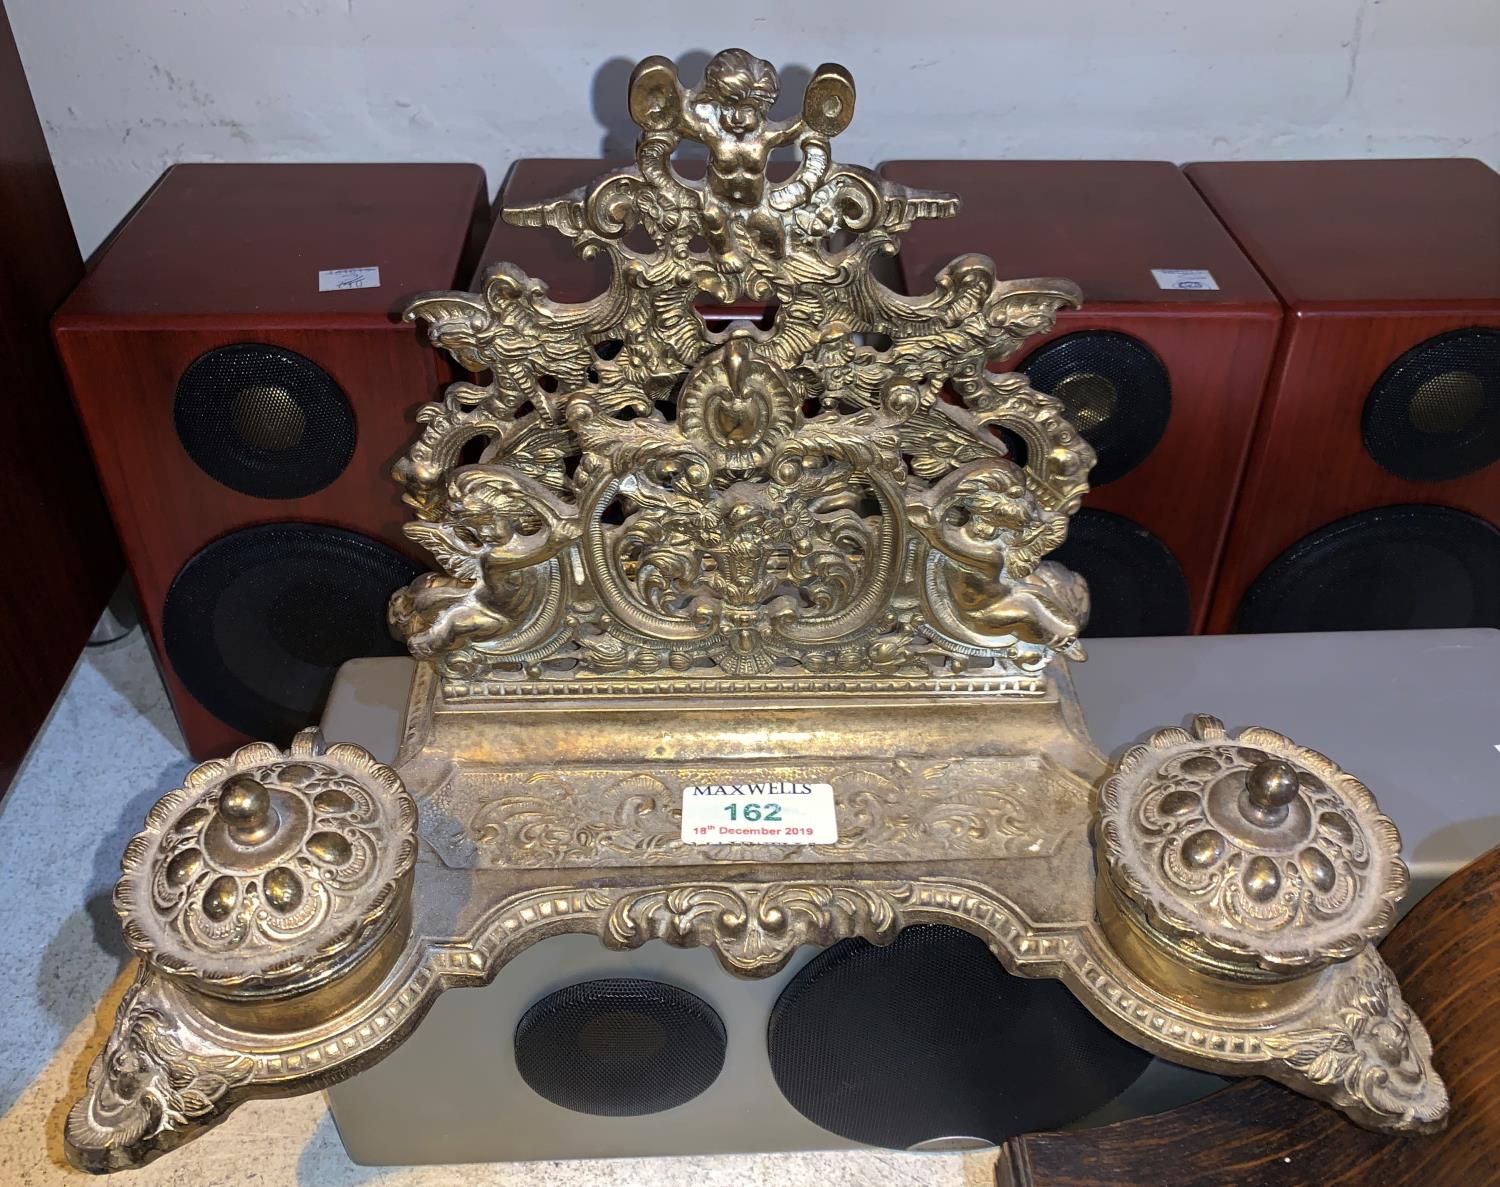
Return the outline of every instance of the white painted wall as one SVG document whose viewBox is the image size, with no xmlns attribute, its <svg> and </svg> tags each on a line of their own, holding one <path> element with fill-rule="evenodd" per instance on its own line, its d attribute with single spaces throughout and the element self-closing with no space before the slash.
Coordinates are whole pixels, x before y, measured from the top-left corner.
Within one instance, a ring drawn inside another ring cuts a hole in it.
<svg viewBox="0 0 1500 1187">
<path fill-rule="evenodd" d="M 836 60 L 850 67 L 862 92 L 854 124 L 839 142 L 842 158 L 860 163 L 901 156 L 1125 157 L 1165 159 L 1473 155 L 1500 164 L 1500 4 L 1493 0 L 921 0 L 820 3 L 815 0 L 525 0 L 8 0 L 7 5 L 82 247 L 90 252 L 167 164 L 189 160 L 476 160 L 498 186 L 509 160 L 526 155 L 588 155 L 632 142 L 622 103 L 630 63 L 651 52 L 701 64 L 706 52 L 737 43 L 783 67 Z"/>
</svg>

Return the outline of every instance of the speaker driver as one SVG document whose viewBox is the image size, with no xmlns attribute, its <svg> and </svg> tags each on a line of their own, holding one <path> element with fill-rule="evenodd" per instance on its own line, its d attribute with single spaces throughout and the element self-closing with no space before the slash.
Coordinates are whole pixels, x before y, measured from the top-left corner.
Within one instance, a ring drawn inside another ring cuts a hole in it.
<svg viewBox="0 0 1500 1187">
<path fill-rule="evenodd" d="M 1151 1058 L 1105 1029 L 1060 983 L 1008 975 L 981 939 L 954 927 L 917 924 L 902 930 L 887 948 L 857 938 L 836 944 L 809 962 L 781 994 L 772 1012 L 767 1037 L 773 1073 L 785 1098 L 813 1123 L 851 1140 L 900 1149 L 946 1137 L 978 1137 L 997 1143 L 1019 1133 L 1061 1125 L 1108 1102 L 1136 1079 Z"/>
<path fill-rule="evenodd" d="M 1500 626 L 1500 529 L 1468 513 L 1438 506 L 1394 505 L 1359 512 L 1318 529 L 1289 547 L 1256 578 L 1240 605 L 1236 628 L 1248 633 Z"/>
<path fill-rule="evenodd" d="M 1050 557 L 1081 575 L 1089 582 L 1091 605 L 1085 636 L 1098 638 L 1187 634 L 1191 626 L 1190 592 L 1184 572 L 1168 546 L 1141 525 L 1125 517 L 1092 508 L 1083 508 L 1072 517 L 1066 541 Z"/>
<path fill-rule="evenodd" d="M 1404 353 L 1381 376 L 1366 399 L 1362 416 L 1362 435 L 1366 450 L 1379 465 L 1402 480 L 1424 482 L 1449 480 L 1475 472 L 1500 460 L 1500 330 L 1474 327 L 1432 337 Z"/>
<path fill-rule="evenodd" d="M 166 657 L 192 696 L 213 714 L 242 733 L 282 743 L 315 718 L 340 664 L 354 658 L 402 653 L 386 626 L 386 605 L 393 591 L 420 573 L 415 564 L 380 541 L 342 529 L 310 524 L 271 524 L 242 529 L 213 542 L 189 559 L 174 580 L 163 606 L 162 629 Z"/>
<path fill-rule="evenodd" d="M 1098 486 L 1114 481 L 1139 465 L 1151 454 L 1166 430 L 1171 414 L 1171 385 L 1167 368 L 1151 349 L 1137 339 L 1119 332 L 1091 330 L 1064 335 L 1038 347 L 1019 367 L 1032 386 L 1061 400 L 1068 420 L 1095 449 L 1098 459 L 1090 475 L 1091 485 Z"/>
<path fill-rule="evenodd" d="M 515 1031 L 515 1058 L 520 1075 L 533 1090 L 551 1102 L 576 1112 L 604 1116 L 635 1116 L 668 1110 L 694 1098 L 714 1083 L 723 1066 L 728 1036 L 721 1019 L 706 1002 L 685 990 L 656 981 L 620 978 L 596 980 L 570 985 L 534 1003 L 521 1018 Z"/>
<path fill-rule="evenodd" d="M 246 342 L 213 349 L 192 362 L 180 377 L 174 402 L 174 423 L 183 447 L 196 464 L 213 479 L 241 493 L 269 500 L 307 497 L 334 481 L 348 465 L 356 443 L 356 421 L 348 400 L 329 374 L 306 357 L 280 347 Z"/>
</svg>

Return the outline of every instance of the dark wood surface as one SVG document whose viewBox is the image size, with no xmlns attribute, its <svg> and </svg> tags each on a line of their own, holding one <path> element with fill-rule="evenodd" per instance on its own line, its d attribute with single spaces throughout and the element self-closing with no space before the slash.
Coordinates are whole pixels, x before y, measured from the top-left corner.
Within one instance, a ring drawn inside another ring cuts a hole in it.
<svg viewBox="0 0 1500 1187">
<path fill-rule="evenodd" d="M 1184 170 L 1290 308 L 1303 311 L 1325 307 L 1453 305 L 1472 301 L 1491 309 L 1500 296 L 1500 175 L 1476 159 L 1426 159 L 1200 163 Z"/>
<path fill-rule="evenodd" d="M 477 289 L 488 266 L 507 261 L 521 268 L 526 274 L 546 282 L 552 300 L 571 303 L 584 301 L 608 288 L 609 266 L 603 257 L 583 261 L 573 250 L 569 240 L 551 228 L 517 227 L 505 222 L 499 213 L 504 206 L 526 206 L 558 197 L 588 183 L 605 171 L 628 162 L 590 158 L 529 158 L 515 161 L 504 180 L 495 207 L 490 233 L 481 251 L 471 287 Z"/>
<path fill-rule="evenodd" d="M 1164 363 L 1172 384 L 1172 418 L 1153 455 L 1119 480 L 1091 489 L 1083 505 L 1127 517 L 1154 533 L 1176 556 L 1189 583 L 1194 630 L 1205 627 L 1215 574 L 1279 332 L 1282 307 L 1177 167 L 1164 162 L 899 161 L 883 165 L 882 173 L 903 184 L 957 192 L 965 203 L 957 218 L 920 222 L 906 235 L 899 259 L 908 292 L 927 291 L 939 267 L 965 252 L 989 254 L 1002 277 L 1064 276 L 1081 285 L 1085 307 L 1060 313 L 1054 333 L 1031 341 L 1005 367 L 1021 366 L 1034 349 L 1064 334 L 1094 329 L 1128 334 L 1149 346 Z M 1158 288 L 1151 268 L 1205 268 L 1212 273 L 1219 290 L 1173 291 Z"/>
<path fill-rule="evenodd" d="M 475 201 L 486 185 L 482 168 L 471 164 L 184 164 L 171 167 L 120 229 L 64 309 L 68 326 L 159 326 L 165 318 L 233 328 L 247 324 L 288 326 L 381 325 L 413 294 L 433 287 L 433 276 L 457 271 L 470 246 L 467 237 L 455 244 L 453 227 L 487 219 L 486 203 Z M 379 266 L 379 288 L 319 292 L 318 273 L 324 269 Z"/>
<path fill-rule="evenodd" d="M 48 318 L 84 269 L 7 18 L 0 7 L 0 378 L 5 431 L 0 436 L 0 504 L 4 509 L 6 562 L 11 577 L 0 588 L 0 668 L 5 674 L 0 709 L 0 795 L 10 783 L 38 727 L 42 724 L 123 570 L 118 548 L 47 331 Z"/>
<path fill-rule="evenodd" d="M 161 661 L 161 610 L 173 577 L 196 551 L 214 539 L 250 524 L 289 521 L 331 524 L 382 538 L 425 564 L 430 561 L 400 533 L 409 516 L 389 471 L 416 433 L 415 411 L 452 377 L 419 329 L 393 319 L 391 311 L 416 291 L 450 288 L 468 276 L 473 222 L 488 213 L 483 172 L 476 166 L 179 166 L 171 170 L 103 252 L 94 270 L 53 319 L 55 334 L 140 597 L 143 619 Z M 357 419 L 357 442 L 349 465 L 333 483 L 304 498 L 267 500 L 237 493 L 208 476 L 187 455 L 174 432 L 173 401 L 178 379 L 189 363 L 210 349 L 245 340 L 294 350 L 325 369 L 346 393 Z M 193 700 L 167 663 L 161 669 L 191 751 L 199 757 L 222 754 L 245 739 Z M 318 294 L 317 273 L 321 268 L 379 265 L 380 288 Z"/>
<path fill-rule="evenodd" d="M 957 218 L 919 221 L 902 240 L 901 269 L 912 291 L 928 291 L 939 268 L 967 251 L 991 255 L 1002 278 L 1065 276 L 1080 285 L 1087 305 L 1160 312 L 1166 309 L 1240 308 L 1258 311 L 1276 307 L 1273 293 L 1175 165 L 1158 161 L 887 161 L 879 171 L 899 183 L 957 193 L 964 204 Z M 1212 272 L 1219 290 L 1179 291 L 1159 289 L 1152 275 L 1152 268 L 1202 268 Z"/>
<path fill-rule="evenodd" d="M 1449 1127 L 1439 1135 L 1413 1138 L 1381 1135 L 1357 1127 L 1332 1110 L 1264 1079 L 1245 1080 L 1172 1112 L 1092 1130 L 1030 1135 L 1009 1144 L 1001 1156 L 1001 1187 L 1476 1187 L 1500 1181 L 1500 932 L 1500 848 L 1451 877 L 1419 903 L 1380 947 L 1434 1042 L 1434 1059 L 1450 1093 L 1452 1109 Z"/>
<path fill-rule="evenodd" d="M 1209 615 L 1211 630 L 1230 630 L 1247 589 L 1268 563 L 1304 535 L 1348 514 L 1385 504 L 1422 503 L 1452 507 L 1500 524 L 1500 463 L 1449 482 L 1411 482 L 1380 468 L 1362 446 L 1361 417 L 1368 391 L 1403 352 L 1439 333 L 1480 324 L 1500 329 L 1500 176 L 1476 160 L 1410 160 L 1406 161 L 1256 162 L 1193 165 L 1186 171 L 1279 292 L 1289 309 Z"/>
</svg>

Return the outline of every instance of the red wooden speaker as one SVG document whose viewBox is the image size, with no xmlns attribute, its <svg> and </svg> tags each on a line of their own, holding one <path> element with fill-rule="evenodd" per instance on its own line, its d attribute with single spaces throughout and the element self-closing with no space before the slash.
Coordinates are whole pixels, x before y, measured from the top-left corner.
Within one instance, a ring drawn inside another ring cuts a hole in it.
<svg viewBox="0 0 1500 1187">
<path fill-rule="evenodd" d="M 101 252 L 97 263 L 53 318 L 53 332 L 122 542 L 163 675 L 190 750 L 199 757 L 222 753 L 249 737 L 283 741 L 317 714 L 337 666 L 351 658 L 397 651 L 384 623 L 386 598 L 422 568 L 408 555 L 400 529 L 406 517 L 389 470 L 414 432 L 413 412 L 449 378 L 417 330 L 392 317 L 406 296 L 465 280 L 487 211 L 484 174 L 474 165 L 181 165 L 168 170 Z"/>
<path fill-rule="evenodd" d="M 1500 626 L 1500 256 L 1500 176 L 1478 161 L 1448 159 L 1222 163 L 1189 166 L 1188 175 L 1281 297 L 1288 315 L 1213 604 L 1212 623 L 1217 630 L 1272 631 Z"/>
<path fill-rule="evenodd" d="M 1002 277 L 1065 276 L 1080 284 L 1085 307 L 1059 314 L 1055 331 L 997 367 L 1025 371 L 1032 386 L 1057 396 L 1098 455 L 1091 489 L 1057 558 L 1089 579 L 1093 604 L 1087 635 L 1100 636 L 1181 634 L 1202 629 L 1240 475 L 1274 350 L 1282 310 L 1274 295 L 1176 167 L 1164 162 L 1094 161 L 888 162 L 881 171 L 899 183 L 958 192 L 963 206 L 957 218 L 920 222 L 905 236 L 899 261 L 908 293 L 930 291 L 937 269 L 965 251 L 990 255 Z"/>
</svg>

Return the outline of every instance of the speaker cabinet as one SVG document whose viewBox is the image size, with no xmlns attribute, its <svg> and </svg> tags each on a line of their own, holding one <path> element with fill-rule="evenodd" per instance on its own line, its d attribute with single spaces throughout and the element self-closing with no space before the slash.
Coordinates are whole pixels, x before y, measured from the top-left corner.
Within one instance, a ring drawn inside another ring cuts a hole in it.
<svg viewBox="0 0 1500 1187">
<path fill-rule="evenodd" d="M 1108 1031 L 1057 982 L 1016 977 L 1005 971 L 981 940 L 953 927 L 917 924 L 883 948 L 853 939 L 819 952 L 805 950 L 778 974 L 758 981 L 731 977 L 710 951 L 651 944 L 630 952 L 609 952 L 592 935 L 566 934 L 541 941 L 509 962 L 489 986 L 440 997 L 422 1023 L 421 1034 L 369 1069 L 328 1090 L 341 1138 L 354 1160 L 373 1165 L 848 1148 L 990 1144 L 1031 1129 L 1107 1121 L 1196 1097 L 1223 1081 L 1158 1062 Z"/>
<path fill-rule="evenodd" d="M 1280 295 L 1287 318 L 1213 604 L 1212 627 L 1252 632 L 1500 626 L 1500 176 L 1477 160 L 1441 159 L 1215 163 L 1189 166 L 1185 172 Z"/>
<path fill-rule="evenodd" d="M 189 748 L 197 758 L 226 752 L 250 737 L 284 740 L 316 716 L 338 665 L 350 658 L 398 651 L 385 626 L 385 599 L 422 568 L 407 552 L 400 528 L 407 517 L 389 472 L 414 432 L 414 411 L 450 378 L 417 330 L 392 318 L 405 296 L 466 281 L 487 212 L 484 174 L 473 165 L 181 165 L 169 169 L 103 249 L 93 269 L 53 317 L 53 332 L 121 539 L 161 670 Z M 319 277 L 337 269 L 379 269 L 363 276 Z"/>
<path fill-rule="evenodd" d="M 896 161 L 882 167 L 883 174 L 907 185 L 956 191 L 964 204 L 956 218 L 919 222 L 904 238 L 898 263 L 907 292 L 929 292 L 938 269 L 963 252 L 990 255 L 1002 277 L 1063 276 L 1079 283 L 1085 307 L 1060 313 L 1054 332 L 998 367 L 1026 371 L 1033 386 L 1056 395 L 1098 454 L 1090 491 L 1057 558 L 1089 579 L 1093 600 L 1089 636 L 1175 635 L 1201 629 L 1282 315 L 1274 295 L 1176 167 L 1164 162 L 1098 161 Z"/>
<path fill-rule="evenodd" d="M 6 673 L 0 704 L 0 797 L 4 794 L 69 675 L 124 568 L 96 477 L 84 454 L 83 436 L 69 402 L 47 331 L 47 319 L 82 274 L 82 261 L 6 15 L 0 6 L 0 281 L 0 372 L 4 377 L 4 432 L 0 434 L 0 506 L 5 507 L 5 545 L 14 576 L 0 588 L 0 669 Z"/>
</svg>

